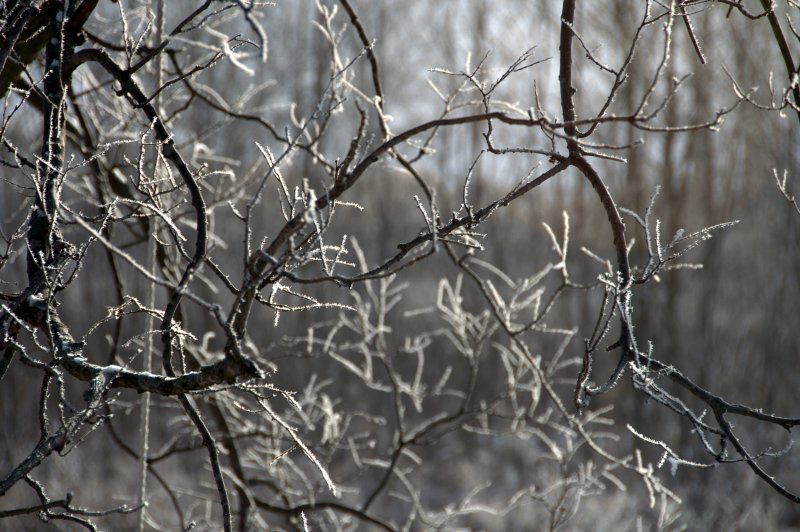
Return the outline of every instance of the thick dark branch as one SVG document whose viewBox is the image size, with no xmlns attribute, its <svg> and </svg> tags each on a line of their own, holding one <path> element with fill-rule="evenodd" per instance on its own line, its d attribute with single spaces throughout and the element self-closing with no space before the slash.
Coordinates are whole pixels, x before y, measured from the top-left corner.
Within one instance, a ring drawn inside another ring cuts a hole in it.
<svg viewBox="0 0 800 532">
<path fill-rule="evenodd" d="M 362 511 L 350 507 L 340 503 L 332 502 L 318 502 L 298 505 L 290 508 L 285 508 L 273 505 L 261 499 L 256 498 L 255 503 L 260 508 L 275 513 L 293 516 L 300 514 L 302 512 L 311 512 L 319 510 L 331 510 L 353 516 L 362 521 L 384 530 L 392 532 L 399 529 L 391 525 Z"/>
<path fill-rule="evenodd" d="M 38 466 L 51 454 L 55 451 L 59 451 L 64 448 L 68 437 L 68 432 L 65 427 L 61 427 L 58 431 L 48 437 L 41 439 L 26 459 L 0 482 L 0 497 L 5 495 L 8 490 L 18 481 L 24 477 L 31 471 Z"/>
<path fill-rule="evenodd" d="M 216 385 L 229 384 L 252 378 L 259 378 L 263 376 L 253 364 L 235 360 L 231 357 L 227 357 L 217 362 L 202 367 L 196 371 L 188 372 L 179 376 L 162 376 L 151 373 L 131 371 L 117 366 L 101 366 L 93 364 L 82 358 L 70 356 L 63 360 L 62 365 L 73 377 L 87 382 L 99 377 L 107 379 L 109 388 L 131 388 L 141 393 L 146 392 L 167 396 L 171 396 L 207 390 Z"/>
<path fill-rule="evenodd" d="M 11 84 L 17 81 L 26 66 L 34 61 L 48 41 L 49 32 L 42 29 L 47 26 L 51 9 L 60 2 L 48 0 L 37 9 L 33 6 L 25 7 L 26 11 L 20 13 L 15 21 L 15 25 L 4 36 L 3 46 L 0 52 L 0 98 L 5 96 Z M 99 0 L 83 0 L 66 22 L 63 35 L 69 40 L 75 39 L 94 10 Z M 13 55 L 16 60 L 7 62 L 8 55 Z M 21 0 L 21 3 L 27 3 L 27 0 Z"/>
<path fill-rule="evenodd" d="M 794 99 L 795 107 L 798 118 L 800 121 L 800 84 L 795 80 L 798 75 L 798 71 L 795 66 L 791 51 L 776 14 L 775 7 L 770 0 L 761 0 L 761 4 L 765 11 L 775 40 L 781 53 L 787 73 L 787 77 L 792 86 L 792 92 Z"/>
<path fill-rule="evenodd" d="M 591 365 L 588 359 L 584 360 L 584 368 L 578 381 L 576 393 L 576 405 L 579 409 L 588 405 L 590 396 L 605 393 L 617 383 L 627 365 L 636 353 L 635 342 L 632 331 L 633 326 L 630 311 L 630 295 L 631 275 L 625 231 L 625 226 L 613 197 L 600 176 L 584 156 L 577 138 L 578 132 L 574 124 L 576 116 L 574 101 L 572 46 L 574 35 L 575 0 L 564 0 L 562 12 L 560 42 L 560 63 L 559 78 L 562 110 L 570 157 L 570 163 L 580 171 L 593 187 L 606 213 L 612 231 L 614 247 L 616 251 L 619 276 L 616 296 L 622 330 L 620 359 L 615 370 L 604 385 L 594 388 L 585 387 Z M 589 357 L 590 352 L 584 356 Z"/>
<path fill-rule="evenodd" d="M 246 358 L 226 357 L 218 362 L 203 366 L 199 370 L 178 376 L 162 376 L 146 372 L 134 372 L 118 366 L 99 366 L 91 363 L 80 355 L 84 343 L 74 341 L 66 326 L 59 318 L 56 309 L 52 308 L 45 310 L 43 301 L 34 297 L 20 297 L 13 306 L 14 316 L 17 320 L 22 320 L 34 327 L 48 332 L 53 341 L 53 347 L 57 358 L 64 369 L 77 379 L 88 382 L 103 380 L 100 384 L 108 388 L 130 388 L 142 392 L 149 392 L 161 395 L 175 395 L 204 390 L 219 384 L 232 384 L 242 379 L 259 378 L 263 376 L 261 372 L 253 362 Z"/>
<path fill-rule="evenodd" d="M 577 135 L 577 128 L 570 124 L 576 119 L 574 100 L 574 95 L 576 91 L 572 83 L 572 70 L 573 62 L 572 55 L 573 27 L 575 15 L 575 0 L 564 0 L 562 7 L 559 52 L 559 82 L 563 119 L 566 124 L 565 132 L 568 137 L 568 145 L 571 155 L 579 153 L 578 142 L 574 139 Z"/>
</svg>

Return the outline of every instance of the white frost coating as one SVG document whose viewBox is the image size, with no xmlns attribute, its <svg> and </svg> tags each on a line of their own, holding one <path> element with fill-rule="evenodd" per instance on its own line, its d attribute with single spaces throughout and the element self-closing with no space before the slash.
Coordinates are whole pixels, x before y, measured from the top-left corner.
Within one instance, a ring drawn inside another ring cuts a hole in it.
<svg viewBox="0 0 800 532">
<path fill-rule="evenodd" d="M 143 372 L 139 372 L 136 374 L 140 377 L 151 378 L 160 378 L 162 377 L 151 372 L 144 371 Z"/>
<path fill-rule="evenodd" d="M 36 293 L 35 294 L 31 294 L 28 296 L 29 304 L 34 304 L 43 302 L 44 300 L 41 295 L 42 294 Z"/>
<path fill-rule="evenodd" d="M 103 367 L 102 371 L 102 375 L 107 379 L 111 378 L 120 372 L 123 368 L 117 365 L 111 365 Z"/>
</svg>

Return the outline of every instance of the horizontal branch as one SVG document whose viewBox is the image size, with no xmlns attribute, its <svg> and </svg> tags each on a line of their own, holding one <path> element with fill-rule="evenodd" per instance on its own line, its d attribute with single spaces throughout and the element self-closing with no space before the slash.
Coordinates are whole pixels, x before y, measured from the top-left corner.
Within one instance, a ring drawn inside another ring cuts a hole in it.
<svg viewBox="0 0 800 532">
<path fill-rule="evenodd" d="M 88 382 L 100 377 L 105 381 L 104 385 L 109 388 L 128 388 L 141 392 L 148 392 L 166 396 L 176 395 L 206 390 L 213 386 L 221 384 L 233 384 L 244 379 L 263 378 L 263 374 L 253 362 L 245 358 L 237 359 L 233 357 L 227 357 L 217 362 L 203 366 L 199 370 L 172 377 L 163 376 L 148 372 L 131 371 L 115 365 L 103 366 L 92 364 L 82 357 L 68 356 L 62 362 L 62 366 L 75 378 Z"/>
</svg>

